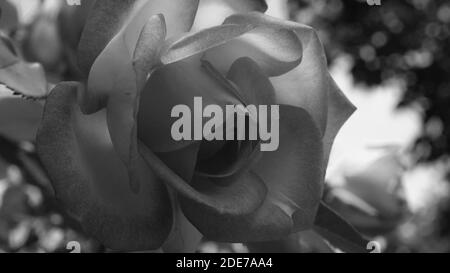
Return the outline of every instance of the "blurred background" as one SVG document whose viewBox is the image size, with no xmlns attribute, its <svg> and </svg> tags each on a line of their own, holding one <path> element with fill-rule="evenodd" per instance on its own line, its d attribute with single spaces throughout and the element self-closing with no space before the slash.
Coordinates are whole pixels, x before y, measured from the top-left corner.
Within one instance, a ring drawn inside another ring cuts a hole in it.
<svg viewBox="0 0 450 273">
<path fill-rule="evenodd" d="M 378 1 L 356 0 L 268 0 L 270 15 L 311 25 L 318 31 L 327 53 L 331 72 L 338 84 L 358 109 L 337 137 L 327 172 L 327 187 L 324 200 L 366 236 L 377 241 L 384 252 L 450 252 L 450 93 L 450 2 L 446 0 L 409 0 L 393 1 L 381 0 L 381 5 L 372 5 Z M 73 240 L 83 245 L 83 252 L 103 252 L 108 250 L 92 239 L 85 236 L 77 224 L 61 211 L 52 196 L 52 189 L 36 155 L 33 144 L 26 141 L 11 140 L 7 130 L 0 130 L 0 252 L 70 252 L 66 245 Z M 80 26 L 86 15 L 83 9 L 75 11 L 59 0 L 0 0 L 1 9 L 0 30 L 17 42 L 27 61 L 42 63 L 51 82 L 78 78 L 74 63 L 74 53 L 81 30 Z M 198 252 L 246 252 L 250 251 L 301 252 L 337 252 L 314 232 L 303 232 L 283 241 L 249 245 L 233 244 L 219 244 L 205 239 Z M 27 114 L 31 119 L 39 117 L 39 110 Z M 0 122 L 12 117 L 0 116 Z M 0 85 L 0 98 L 3 91 Z"/>
</svg>

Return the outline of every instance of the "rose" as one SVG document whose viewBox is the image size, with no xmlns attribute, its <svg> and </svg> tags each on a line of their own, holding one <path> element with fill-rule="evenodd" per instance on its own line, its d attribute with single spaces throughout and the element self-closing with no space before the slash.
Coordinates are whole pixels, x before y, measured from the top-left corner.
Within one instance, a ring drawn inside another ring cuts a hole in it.
<svg viewBox="0 0 450 273">
<path fill-rule="evenodd" d="M 279 20 L 251 10 L 265 10 L 263 1 L 201 1 L 198 15 L 196 0 L 150 0 L 130 1 L 98 1 L 92 6 L 79 44 L 78 57 L 80 69 L 86 76 L 86 83 L 61 83 L 48 96 L 41 126 L 37 139 L 38 152 L 52 180 L 57 197 L 86 230 L 110 248 L 126 250 L 157 249 L 168 239 L 171 232 L 184 233 L 191 223 L 205 236 L 214 240 L 232 242 L 275 240 L 295 232 L 311 228 L 315 220 L 322 193 L 324 170 L 334 137 L 353 109 L 329 75 L 322 46 L 314 30 L 301 24 Z M 210 142 L 204 141 L 176 142 L 170 136 L 171 120 L 170 111 L 174 105 L 192 103 L 194 96 L 201 96 L 205 102 L 218 105 L 237 104 L 243 101 L 257 105 L 280 104 L 280 148 L 274 152 L 260 153 L 256 142 Z M 205 24 L 209 8 L 222 9 L 224 24 L 211 27 Z M 178 222 L 183 214 L 190 222 Z"/>
<path fill-rule="evenodd" d="M 372 235 L 380 235 L 388 233 L 398 227 L 401 223 L 405 221 L 410 212 L 403 194 L 404 189 L 402 183 L 402 177 L 405 173 L 405 167 L 401 160 L 401 154 L 395 149 L 369 149 L 365 148 L 360 150 L 358 153 L 354 151 L 351 156 L 344 157 L 336 167 L 335 173 L 332 179 L 340 179 L 343 183 L 341 186 L 333 188 L 328 195 L 331 205 L 353 225 L 362 232 Z"/>
</svg>

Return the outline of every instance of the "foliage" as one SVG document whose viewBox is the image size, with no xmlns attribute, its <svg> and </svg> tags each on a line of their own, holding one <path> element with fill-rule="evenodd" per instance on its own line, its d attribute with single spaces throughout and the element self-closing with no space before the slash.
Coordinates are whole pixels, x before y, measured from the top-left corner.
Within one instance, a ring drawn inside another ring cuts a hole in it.
<svg viewBox="0 0 450 273">
<path fill-rule="evenodd" d="M 353 60 L 352 74 L 357 81 L 371 86 L 383 84 L 387 81 L 400 79 L 404 85 L 405 92 L 403 100 L 400 106 L 411 105 L 417 105 L 424 109 L 423 120 L 424 124 L 422 137 L 418 139 L 415 151 L 420 161 L 432 161 L 446 157 L 450 152 L 450 79 L 450 54 L 450 3 L 445 0 L 418 0 L 382 1 L 381 6 L 369 6 L 366 1 L 358 0 L 290 0 L 292 17 L 302 22 L 310 24 L 322 32 L 330 58 L 334 59 L 343 54 L 349 54 Z"/>
</svg>

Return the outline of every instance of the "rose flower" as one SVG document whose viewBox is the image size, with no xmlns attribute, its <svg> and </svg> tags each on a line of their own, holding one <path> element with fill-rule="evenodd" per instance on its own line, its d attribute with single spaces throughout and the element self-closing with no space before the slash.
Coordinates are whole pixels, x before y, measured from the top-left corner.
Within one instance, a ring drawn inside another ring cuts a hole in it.
<svg viewBox="0 0 450 273">
<path fill-rule="evenodd" d="M 84 229 L 108 247 L 119 250 L 155 250 L 189 229 L 197 230 L 208 239 L 225 242 L 254 242 L 281 239 L 293 233 L 312 228 L 321 200 L 326 166 L 333 139 L 354 109 L 330 76 L 323 48 L 315 31 L 307 26 L 270 17 L 263 13 L 267 7 L 263 1 L 159 0 L 98 0 L 90 8 L 78 48 L 78 66 L 85 77 L 85 82 L 67 82 L 57 85 L 48 96 L 37 140 L 38 152 L 50 176 L 57 197 L 65 207 L 82 225 Z M 210 141 L 204 140 L 176 141 L 171 137 L 172 108 L 180 104 L 192 106 L 194 97 L 201 97 L 205 103 L 222 106 L 242 104 L 263 105 L 279 105 L 279 149 L 271 152 L 261 152 L 258 141 Z M 204 20 L 208 15 L 220 24 L 211 25 L 211 20 Z"/>
</svg>

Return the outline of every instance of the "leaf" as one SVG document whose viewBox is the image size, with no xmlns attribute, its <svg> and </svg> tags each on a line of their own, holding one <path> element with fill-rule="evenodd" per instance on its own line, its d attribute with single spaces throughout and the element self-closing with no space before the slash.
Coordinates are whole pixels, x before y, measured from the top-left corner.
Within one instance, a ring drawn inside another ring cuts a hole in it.
<svg viewBox="0 0 450 273">
<path fill-rule="evenodd" d="M 6 37 L 0 35 L 0 85 L 5 87 L 15 95 L 19 95 L 27 99 L 40 99 L 46 97 L 49 90 L 48 85 L 43 67 L 37 63 L 28 63 L 20 59 L 17 55 L 13 43 Z"/>
<path fill-rule="evenodd" d="M 51 93 L 47 99 L 40 128 L 37 135 L 37 152 L 50 178 L 57 198 L 72 217 L 79 221 L 85 232 L 93 237 L 110 249 L 124 251 L 157 250 L 166 240 L 172 226 L 172 212 L 168 193 L 166 188 L 145 163 L 142 158 L 138 158 L 133 169 L 128 169 L 123 163 L 115 150 L 108 130 L 105 110 L 91 115 L 83 115 L 77 102 L 78 83 L 60 83 Z M 139 193 L 135 193 L 127 186 L 132 183 L 141 185 Z M 129 182 L 134 179 L 138 181 Z"/>
<path fill-rule="evenodd" d="M 339 215 L 325 204 L 321 202 L 317 215 L 315 223 L 314 230 L 328 241 L 334 246 L 345 252 L 354 253 L 368 253 L 367 247 L 369 243 L 356 229 Z"/>
<path fill-rule="evenodd" d="M 49 89 L 45 74 L 43 69 L 41 65 L 37 63 L 28 63 L 21 61 L 19 61 L 14 64 L 1 69 L 0 70 L 0 85 L 4 85 L 8 89 L 16 95 L 19 95 L 26 99 L 30 99 L 34 100 L 43 99 L 47 96 Z"/>
</svg>

